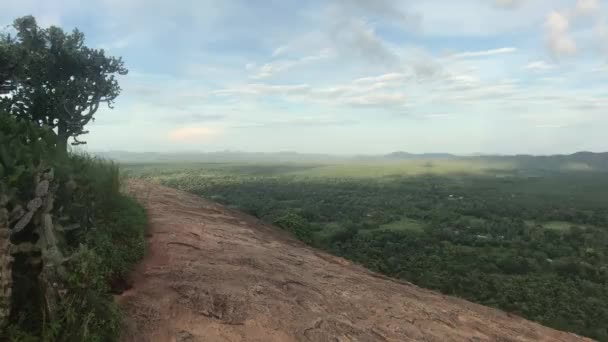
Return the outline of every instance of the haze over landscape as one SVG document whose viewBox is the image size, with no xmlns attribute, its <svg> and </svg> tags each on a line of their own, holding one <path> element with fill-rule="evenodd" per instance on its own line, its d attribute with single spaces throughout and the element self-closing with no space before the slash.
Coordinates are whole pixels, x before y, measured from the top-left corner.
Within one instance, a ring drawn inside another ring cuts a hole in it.
<svg viewBox="0 0 608 342">
<path fill-rule="evenodd" d="M 400 150 L 417 152 L 550 154 L 608 150 L 605 129 L 608 125 L 608 6 L 600 0 L 562 0 L 306 1 L 266 1 L 262 4 L 248 1 L 126 1 L 106 0 L 83 3 L 71 0 L 44 1 L 3 1 L 0 5 L 0 22 L 7 23 L 19 15 L 34 14 L 42 27 L 54 24 L 69 30 L 75 26 L 87 34 L 87 46 L 104 48 L 111 55 L 123 56 L 131 73 L 119 80 L 123 90 L 114 110 L 100 109 L 86 139 L 90 151 L 128 150 L 133 151 L 211 151 L 228 150 L 273 152 L 286 150 L 309 153 L 352 154 L 383 154 Z"/>
</svg>

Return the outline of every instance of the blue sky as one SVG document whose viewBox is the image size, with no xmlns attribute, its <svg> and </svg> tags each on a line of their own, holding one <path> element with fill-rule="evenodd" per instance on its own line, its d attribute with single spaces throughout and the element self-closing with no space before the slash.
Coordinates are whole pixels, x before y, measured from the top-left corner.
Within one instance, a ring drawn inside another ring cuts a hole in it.
<svg viewBox="0 0 608 342">
<path fill-rule="evenodd" d="M 0 2 L 0 23 L 9 24 L 15 17 L 33 13 L 41 26 L 58 25 L 66 29 L 77 27 L 86 33 L 87 44 L 124 58 L 131 73 L 120 80 L 123 91 L 114 110 L 100 110 L 87 138 L 89 150 L 172 151 L 215 151 L 219 150 L 320 152 L 345 154 L 364 153 L 385 153 L 397 150 L 414 152 L 493 153 L 566 153 L 580 150 L 607 151 L 608 143 L 608 2 L 602 0 L 339 0 L 312 1 L 154 0 L 46 1 L 24 0 Z"/>
</svg>

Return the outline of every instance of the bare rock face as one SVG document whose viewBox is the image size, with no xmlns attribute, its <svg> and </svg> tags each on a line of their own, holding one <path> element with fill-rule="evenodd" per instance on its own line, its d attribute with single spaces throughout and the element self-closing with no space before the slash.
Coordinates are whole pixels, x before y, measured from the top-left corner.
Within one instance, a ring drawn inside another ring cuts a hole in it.
<svg viewBox="0 0 608 342">
<path fill-rule="evenodd" d="M 44 225 L 42 226 L 48 225 L 49 216 L 53 206 L 54 197 L 53 194 L 49 192 L 50 186 L 50 182 L 53 178 L 53 171 L 51 168 L 38 177 L 41 179 L 36 183 L 35 190 L 35 197 L 28 202 L 26 206 L 27 211 L 23 209 L 21 205 L 16 205 L 11 212 L 9 219 L 9 224 L 14 224 L 12 228 L 12 234 L 16 234 L 28 227 L 36 215 L 41 211 L 44 215 L 41 224 L 37 222 L 37 226 Z M 35 227 L 39 230 L 40 227 Z"/>
<path fill-rule="evenodd" d="M 32 256 L 28 262 L 33 265 L 38 265 L 42 263 L 42 274 L 37 278 L 44 290 L 46 310 L 51 317 L 56 307 L 58 292 L 57 285 L 62 275 L 65 276 L 61 265 L 65 259 L 57 244 L 56 230 L 53 224 L 53 218 L 51 212 L 53 207 L 54 195 L 51 189 L 51 183 L 54 178 L 53 169 L 48 169 L 39 176 L 35 188 L 35 197 L 28 201 L 25 209 L 19 204 L 15 205 L 9 214 L 6 206 L 11 200 L 5 195 L 0 196 L 0 327 L 4 324 L 9 316 L 12 291 L 12 280 L 14 271 L 12 267 L 13 255 L 19 254 L 29 256 L 40 252 L 41 256 Z M 28 242 L 20 242 L 18 234 L 27 228 L 34 231 L 40 237 L 36 244 Z M 10 237 L 14 237 L 14 244 L 11 243 Z"/>
</svg>

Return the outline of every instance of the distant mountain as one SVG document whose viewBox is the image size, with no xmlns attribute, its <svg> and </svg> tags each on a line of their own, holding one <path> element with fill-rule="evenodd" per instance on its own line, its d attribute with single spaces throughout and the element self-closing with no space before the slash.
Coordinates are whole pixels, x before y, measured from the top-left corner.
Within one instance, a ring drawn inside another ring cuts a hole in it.
<svg viewBox="0 0 608 342">
<path fill-rule="evenodd" d="M 608 171 L 608 153 L 580 152 L 567 155 L 553 155 L 545 156 L 525 155 L 503 156 L 491 156 L 471 157 L 478 159 L 499 162 L 506 162 L 513 163 L 516 168 L 534 170 L 581 170 Z"/>
<path fill-rule="evenodd" d="M 93 154 L 103 158 L 112 160 L 122 163 L 185 163 L 190 162 L 213 163 L 250 162 L 275 162 L 290 163 L 294 162 L 307 163 L 323 163 L 343 161 L 350 157 L 328 155 L 324 154 L 307 154 L 288 151 L 272 153 L 254 152 L 227 151 L 213 152 L 179 152 L 175 153 L 157 152 L 138 152 L 110 151 L 108 152 L 97 152 Z"/>
<path fill-rule="evenodd" d="M 426 159 L 453 159 L 458 157 L 452 154 L 444 153 L 432 153 L 414 154 L 406 152 L 400 151 L 396 151 L 398 152 L 393 152 L 384 156 L 385 159 L 411 160 Z"/>
<path fill-rule="evenodd" d="M 186 163 L 190 162 L 213 163 L 236 163 L 240 162 L 263 163 L 295 163 L 328 164 L 348 161 L 371 162 L 394 162 L 412 160 L 468 160 L 507 163 L 512 164 L 515 169 L 538 170 L 551 170 L 555 171 L 566 170 L 585 170 L 608 171 L 608 153 L 580 152 L 568 155 L 550 155 L 546 156 L 524 155 L 476 155 L 460 156 L 447 153 L 427 153 L 417 154 L 399 151 L 384 155 L 367 155 L 345 156 L 322 154 L 310 154 L 287 151 L 274 153 L 257 153 L 234 151 L 210 152 L 206 153 L 198 152 L 191 152 L 173 153 L 112 151 L 95 153 L 94 154 L 101 157 L 123 163 Z"/>
</svg>

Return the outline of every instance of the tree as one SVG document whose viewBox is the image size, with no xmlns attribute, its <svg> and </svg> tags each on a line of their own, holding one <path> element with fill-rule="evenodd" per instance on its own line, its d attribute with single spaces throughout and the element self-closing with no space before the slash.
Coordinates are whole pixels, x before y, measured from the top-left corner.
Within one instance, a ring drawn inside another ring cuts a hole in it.
<svg viewBox="0 0 608 342">
<path fill-rule="evenodd" d="M 312 242 L 312 233 L 310 228 L 310 224 L 306 220 L 296 213 L 292 211 L 288 211 L 287 213 L 280 217 L 276 219 L 273 223 L 278 226 L 290 232 L 294 235 L 299 239 L 303 241 L 308 243 Z"/>
<path fill-rule="evenodd" d="M 15 53 L 15 49 L 10 45 L 11 38 L 7 35 L 0 35 L 0 95 L 6 95 L 11 92 L 12 88 L 13 81 L 16 76 L 18 65 L 17 60 Z"/>
<path fill-rule="evenodd" d="M 85 144 L 78 137 L 89 132 L 84 128 L 94 117 L 101 104 L 107 104 L 110 109 L 121 90 L 115 75 L 124 75 L 128 73 L 121 58 L 106 56 L 103 49 L 93 49 L 84 45 L 84 34 L 76 29 L 68 34 L 58 27 L 40 28 L 32 15 L 15 19 L 13 26 L 17 35 L 4 34 L 0 35 L 0 94 L 11 94 L 0 98 L 0 108 L 20 119 L 31 120 L 41 126 L 48 126 L 55 130 L 63 149 L 67 151 L 67 142 L 70 137 L 74 139 L 72 145 Z"/>
</svg>

